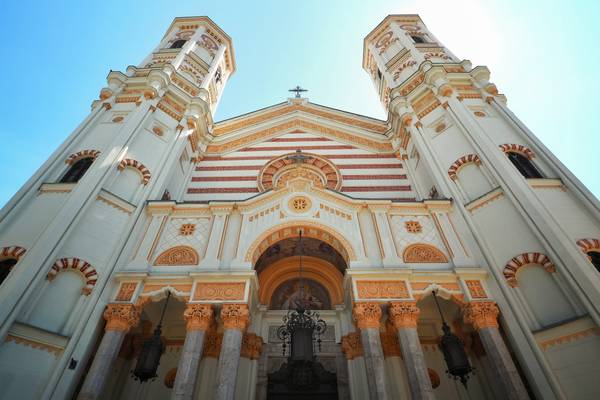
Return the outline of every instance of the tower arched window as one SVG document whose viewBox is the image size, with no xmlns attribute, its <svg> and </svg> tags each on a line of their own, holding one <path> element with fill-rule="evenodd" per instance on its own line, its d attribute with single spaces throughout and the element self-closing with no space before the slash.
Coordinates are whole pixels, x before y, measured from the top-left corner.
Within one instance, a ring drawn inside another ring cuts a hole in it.
<svg viewBox="0 0 600 400">
<path fill-rule="evenodd" d="M 507 152 L 507 157 L 525 178 L 544 178 L 529 159 L 523 155 L 517 152 Z"/>
<path fill-rule="evenodd" d="M 598 251 L 591 251 L 587 252 L 587 254 L 590 259 L 591 262 L 599 273 L 600 271 L 600 252 Z"/>
<path fill-rule="evenodd" d="M 63 176 L 60 180 L 60 183 L 75 183 L 79 181 L 83 176 L 92 164 L 95 158 L 92 157 L 86 157 L 79 160 L 72 164 L 68 171 Z"/>
<path fill-rule="evenodd" d="M 186 40 L 182 39 L 178 39 L 172 43 L 171 47 L 170 47 L 171 49 L 182 48 L 183 46 L 186 42 Z"/>
<path fill-rule="evenodd" d="M 2 284 L 9 274 L 13 267 L 17 262 L 17 259 L 12 258 L 8 258 L 1 261 L 0 262 L 0 285 Z"/>
<path fill-rule="evenodd" d="M 416 43 L 425 43 L 425 41 L 423 37 L 416 35 L 411 35 L 411 37 L 415 44 Z"/>
</svg>

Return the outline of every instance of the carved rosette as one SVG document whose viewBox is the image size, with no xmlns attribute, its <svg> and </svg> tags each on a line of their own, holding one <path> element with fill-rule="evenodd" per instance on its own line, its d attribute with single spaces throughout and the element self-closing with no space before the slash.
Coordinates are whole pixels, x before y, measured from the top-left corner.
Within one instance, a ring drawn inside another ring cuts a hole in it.
<svg viewBox="0 0 600 400">
<path fill-rule="evenodd" d="M 364 355 L 360 333 L 358 332 L 352 332 L 342 337 L 341 342 L 341 347 L 343 352 L 348 360 L 351 360 L 358 357 L 362 357 Z"/>
<path fill-rule="evenodd" d="M 379 328 L 382 312 L 380 304 L 376 302 L 361 302 L 359 303 L 355 303 L 353 310 L 353 317 L 356 322 L 359 329 L 374 328 Z"/>
<path fill-rule="evenodd" d="M 126 332 L 131 328 L 137 326 L 140 319 L 140 311 L 132 304 L 108 304 L 103 315 L 104 318 L 107 322 L 105 328 L 106 331 L 119 331 Z"/>
<path fill-rule="evenodd" d="M 262 338 L 254 333 L 244 333 L 242 341 L 242 346 L 240 356 L 251 360 L 255 360 L 259 358 L 262 350 L 263 342 Z"/>
<path fill-rule="evenodd" d="M 243 331 L 247 328 L 250 319 L 248 305 L 246 304 L 224 304 L 221 310 L 220 316 L 223 323 L 225 329 L 237 329 Z"/>
<path fill-rule="evenodd" d="M 187 331 L 195 330 L 202 330 L 206 331 L 210 326 L 212 322 L 214 313 L 212 305 L 208 304 L 188 304 L 185 311 L 183 315 L 185 320 L 187 321 L 186 326 Z"/>
<path fill-rule="evenodd" d="M 498 328 L 498 323 L 497 318 L 499 314 L 499 310 L 495 302 L 491 301 L 478 301 L 467 303 L 463 308 L 463 314 L 464 322 L 472 324 L 476 331 L 477 330 L 488 328 Z"/>
<path fill-rule="evenodd" d="M 408 301 L 406 302 L 391 302 L 389 309 L 389 317 L 391 321 L 396 329 L 411 328 L 416 328 L 420 312 L 419 308 L 417 307 L 416 302 L 412 301 Z"/>
</svg>

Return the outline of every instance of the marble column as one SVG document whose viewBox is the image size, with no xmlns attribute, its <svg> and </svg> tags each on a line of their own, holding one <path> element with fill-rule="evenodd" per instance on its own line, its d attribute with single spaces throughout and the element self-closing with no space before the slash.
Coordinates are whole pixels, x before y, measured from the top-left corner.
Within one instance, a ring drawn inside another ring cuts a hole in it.
<svg viewBox="0 0 600 400">
<path fill-rule="evenodd" d="M 435 398 L 424 357 L 417 330 L 417 323 L 420 311 L 415 301 L 407 301 L 405 302 L 391 302 L 389 309 L 389 318 L 396 330 L 409 382 L 411 396 L 413 400 L 430 400 Z"/>
<path fill-rule="evenodd" d="M 384 400 L 389 398 L 387 392 L 385 375 L 386 375 L 384 358 L 379 331 L 382 312 L 381 307 L 377 302 L 359 302 L 354 305 L 353 312 L 353 316 L 361 333 L 361 338 L 364 354 L 364 358 L 367 371 L 367 379 L 369 387 L 369 396 L 370 400 Z"/>
<path fill-rule="evenodd" d="M 224 328 L 224 332 L 221 347 L 217 370 L 217 377 L 214 400 L 234 400 L 235 388 L 240 358 L 243 334 L 249 323 L 249 310 L 247 304 L 224 304 L 221 310 L 220 315 Z"/>
<path fill-rule="evenodd" d="M 187 400 L 192 399 L 195 387 L 199 364 L 202 354 L 205 334 L 212 322 L 213 318 L 213 307 L 209 304 L 188 304 L 183 314 L 186 321 L 186 336 L 178 366 L 175 381 L 171 398 L 174 400 Z"/>
<path fill-rule="evenodd" d="M 505 392 L 503 398 L 511 400 L 520 400 L 529 399 L 528 394 L 504 341 L 500 333 L 497 318 L 499 314 L 499 310 L 495 302 L 491 301 L 475 301 L 465 304 L 463 311 L 464 322 L 472 324 L 478 333 L 481 340 L 494 374 L 496 378 Z"/>
<path fill-rule="evenodd" d="M 103 391 L 106 383 L 114 365 L 125 335 L 130 329 L 138 324 L 140 317 L 139 311 L 135 305 L 131 304 L 108 304 L 103 316 L 107 322 L 105 328 L 105 332 L 79 394 L 77 400 L 94 400 L 99 398 Z"/>
</svg>

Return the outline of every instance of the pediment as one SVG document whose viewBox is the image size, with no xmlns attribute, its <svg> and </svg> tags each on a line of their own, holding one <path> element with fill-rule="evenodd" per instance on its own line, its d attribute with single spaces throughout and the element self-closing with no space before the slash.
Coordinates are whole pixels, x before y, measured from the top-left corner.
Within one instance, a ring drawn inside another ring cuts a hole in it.
<svg viewBox="0 0 600 400">
<path fill-rule="evenodd" d="M 263 120 L 246 126 L 242 121 L 239 129 L 217 137 L 206 148 L 206 154 L 225 154 L 249 146 L 269 140 L 290 132 L 299 131 L 310 133 L 375 152 L 392 152 L 393 148 L 390 141 L 384 135 L 363 129 L 359 127 L 342 124 L 334 120 L 319 118 L 304 112 L 300 111 L 285 114 Z"/>
</svg>

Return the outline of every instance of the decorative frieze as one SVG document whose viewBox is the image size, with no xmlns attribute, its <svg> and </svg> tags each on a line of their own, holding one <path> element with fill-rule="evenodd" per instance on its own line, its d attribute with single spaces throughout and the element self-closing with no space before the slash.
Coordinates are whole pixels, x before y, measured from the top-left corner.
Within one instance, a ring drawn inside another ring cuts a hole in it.
<svg viewBox="0 0 600 400">
<path fill-rule="evenodd" d="M 165 251 L 158 256 L 154 264 L 158 266 L 163 265 L 197 265 L 199 261 L 199 256 L 195 249 L 189 246 L 182 246 L 184 245 L 171 248 Z"/>
<path fill-rule="evenodd" d="M 358 299 L 401 299 L 410 297 L 408 291 L 407 285 L 405 281 L 381 280 L 357 280 L 355 283 L 357 291 Z"/>
<path fill-rule="evenodd" d="M 116 301 L 130 301 L 132 298 L 134 294 L 137 287 L 137 283 L 135 282 L 123 282 L 125 283 L 121 283 L 121 285 L 117 294 L 115 298 Z"/>
<path fill-rule="evenodd" d="M 194 298 L 195 301 L 245 301 L 245 294 L 246 282 L 198 282 L 195 287 Z"/>
</svg>

